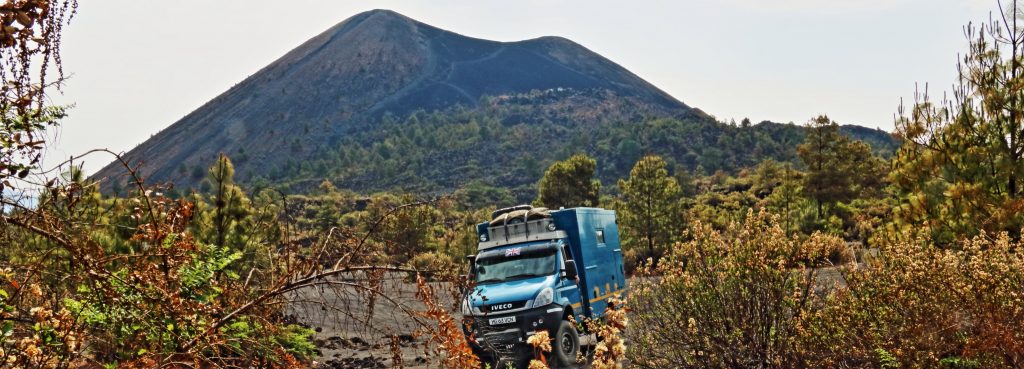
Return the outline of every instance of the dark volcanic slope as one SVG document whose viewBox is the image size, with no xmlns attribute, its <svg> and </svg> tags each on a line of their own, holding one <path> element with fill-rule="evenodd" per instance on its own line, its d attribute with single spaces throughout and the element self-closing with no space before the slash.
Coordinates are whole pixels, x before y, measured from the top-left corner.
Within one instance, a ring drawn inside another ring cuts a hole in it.
<svg viewBox="0 0 1024 369">
<path fill-rule="evenodd" d="M 261 168 L 281 166 L 285 159 L 300 160 L 313 154 L 307 147 L 331 147 L 352 130 L 365 129 L 388 111 L 398 117 L 420 108 L 428 111 L 458 104 L 474 107 L 484 95 L 494 96 L 558 88 L 581 90 L 606 90 L 617 96 L 644 102 L 650 116 L 681 117 L 703 116 L 698 110 L 692 109 L 616 64 L 566 39 L 553 37 L 506 43 L 470 38 L 423 24 L 391 11 L 375 10 L 356 15 L 311 39 L 138 146 L 126 155 L 131 161 L 144 163 L 142 172 L 149 181 L 174 181 L 181 187 L 195 185 L 196 177 L 187 175 L 187 168 L 209 165 L 220 151 L 234 155 L 244 152 L 249 159 L 236 165 L 241 173 L 258 173 Z M 115 178 L 124 171 L 112 163 L 97 173 L 93 178 Z"/>
</svg>

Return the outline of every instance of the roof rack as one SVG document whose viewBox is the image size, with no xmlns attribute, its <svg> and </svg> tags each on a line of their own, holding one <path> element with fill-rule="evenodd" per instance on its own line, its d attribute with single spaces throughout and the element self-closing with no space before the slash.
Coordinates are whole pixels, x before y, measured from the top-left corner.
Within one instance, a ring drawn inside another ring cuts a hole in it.
<svg viewBox="0 0 1024 369">
<path fill-rule="evenodd" d="M 487 237 L 478 246 L 480 250 L 502 245 L 530 241 L 566 238 L 565 231 L 556 230 L 551 215 L 551 210 L 545 207 L 534 207 L 529 204 L 503 208 L 492 212 L 492 219 L 487 224 Z"/>
</svg>

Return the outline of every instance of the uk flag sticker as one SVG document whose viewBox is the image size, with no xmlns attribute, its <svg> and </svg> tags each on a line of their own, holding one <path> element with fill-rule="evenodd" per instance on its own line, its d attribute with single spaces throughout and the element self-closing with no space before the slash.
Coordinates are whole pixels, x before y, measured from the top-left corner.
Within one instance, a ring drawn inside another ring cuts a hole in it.
<svg viewBox="0 0 1024 369">
<path fill-rule="evenodd" d="M 509 249 L 505 250 L 505 257 L 518 256 L 520 255 L 521 248 L 511 248 L 513 249 Z"/>
</svg>

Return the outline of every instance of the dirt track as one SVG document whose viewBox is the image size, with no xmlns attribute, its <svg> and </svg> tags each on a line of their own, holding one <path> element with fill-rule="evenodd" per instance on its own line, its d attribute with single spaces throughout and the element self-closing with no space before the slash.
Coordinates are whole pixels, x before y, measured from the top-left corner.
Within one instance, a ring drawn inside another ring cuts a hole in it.
<svg viewBox="0 0 1024 369">
<path fill-rule="evenodd" d="M 426 307 L 415 298 L 416 285 L 401 275 L 393 275 L 379 288 L 386 292 L 388 298 L 377 298 L 371 310 L 368 296 L 351 288 L 306 288 L 292 297 L 294 301 L 289 308 L 289 313 L 302 323 L 316 330 L 315 342 L 322 355 L 317 360 L 317 368 L 385 368 L 400 367 L 414 369 L 437 368 L 440 360 L 426 349 L 426 337 L 415 337 L 418 325 L 411 317 L 410 311 L 423 311 Z M 449 291 L 451 285 L 444 283 L 432 283 L 440 302 L 452 310 L 453 315 L 459 317 L 456 300 Z M 401 364 L 396 366 L 392 348 L 393 342 L 397 343 Z"/>
<path fill-rule="evenodd" d="M 319 368 L 385 368 L 400 367 L 417 369 L 437 367 L 435 358 L 425 351 L 425 337 L 415 337 L 418 326 L 412 317 L 411 311 L 422 311 L 426 307 L 415 298 L 416 284 L 406 280 L 404 275 L 390 275 L 379 288 L 386 293 L 386 297 L 370 298 L 368 294 L 348 286 L 335 285 L 327 287 L 309 288 L 299 291 L 293 298 L 294 302 L 289 306 L 289 313 L 302 323 L 316 330 L 315 342 L 320 349 L 321 357 L 317 360 Z M 449 286 L 434 283 L 439 299 L 448 306 L 454 305 L 448 294 L 442 292 Z M 400 353 L 401 364 L 395 362 L 392 348 L 395 343 Z"/>
</svg>

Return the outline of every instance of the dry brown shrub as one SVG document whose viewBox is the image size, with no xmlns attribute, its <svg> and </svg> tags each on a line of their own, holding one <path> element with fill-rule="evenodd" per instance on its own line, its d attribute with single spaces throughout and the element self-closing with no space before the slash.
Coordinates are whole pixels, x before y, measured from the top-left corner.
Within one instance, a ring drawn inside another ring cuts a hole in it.
<svg viewBox="0 0 1024 369">
<path fill-rule="evenodd" d="M 441 367 L 448 369 L 477 369 L 481 368 L 481 362 L 473 353 L 464 335 L 458 319 L 454 317 L 451 311 L 438 301 L 435 289 L 423 276 L 417 275 L 417 299 L 425 305 L 425 309 L 417 314 L 427 321 L 417 333 L 428 336 L 428 341 L 433 347 L 432 352 L 441 358 Z"/>
<path fill-rule="evenodd" d="M 853 367 L 952 368 L 1019 368 L 1024 366 L 1024 261 L 1021 241 L 1011 241 L 1008 235 L 1002 234 L 994 238 L 980 236 L 960 243 L 959 250 L 942 249 L 921 238 L 883 246 L 878 256 L 865 266 L 846 272 L 847 287 L 832 295 L 825 308 L 812 314 L 805 327 L 803 347 L 807 358 L 815 366 L 841 368 Z"/>
<path fill-rule="evenodd" d="M 848 264 L 854 261 L 855 257 L 853 249 L 844 241 L 840 238 L 815 231 L 803 245 L 800 251 L 801 255 L 801 263 L 806 266 L 841 265 Z"/>
<path fill-rule="evenodd" d="M 546 353 L 550 353 L 552 349 L 550 336 L 546 330 L 539 330 L 532 336 L 527 339 L 527 344 L 534 348 L 534 358 L 529 363 L 529 369 L 548 369 Z"/>
<path fill-rule="evenodd" d="M 596 333 L 599 341 L 595 347 L 592 365 L 595 369 L 622 369 L 622 364 L 626 359 L 626 345 L 622 336 L 628 324 L 627 311 L 624 300 L 617 298 L 611 298 L 608 302 L 604 317 L 600 322 L 591 325 L 590 331 Z"/>
<path fill-rule="evenodd" d="M 65 309 L 55 311 L 43 305 L 48 305 L 45 300 L 46 294 L 39 284 L 34 283 L 26 285 L 19 283 L 13 272 L 9 270 L 0 270 L 0 367 L 8 367 L 13 369 L 28 368 L 60 368 L 78 359 L 83 339 L 81 328 L 73 315 Z M 20 306 L 34 306 L 27 310 L 18 311 Z M 24 319 L 23 324 L 15 324 L 15 319 Z"/>
</svg>

